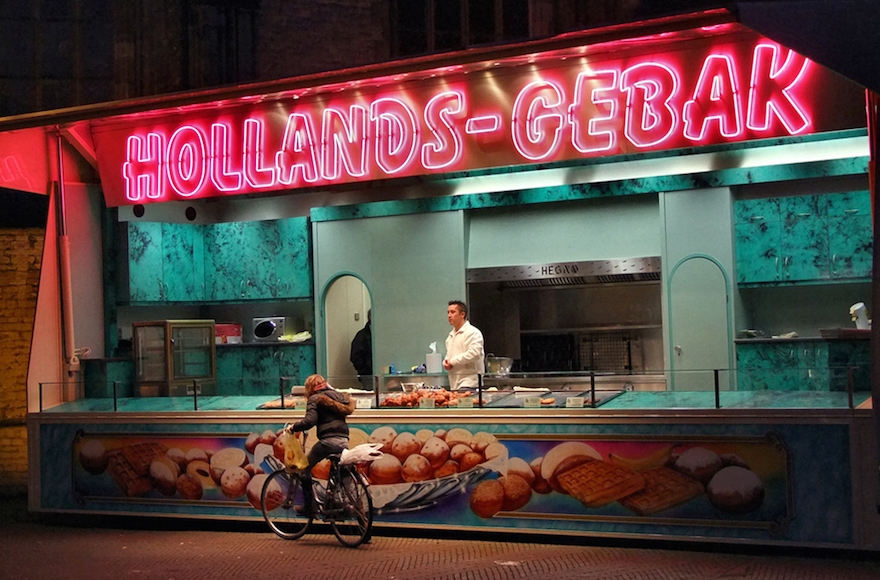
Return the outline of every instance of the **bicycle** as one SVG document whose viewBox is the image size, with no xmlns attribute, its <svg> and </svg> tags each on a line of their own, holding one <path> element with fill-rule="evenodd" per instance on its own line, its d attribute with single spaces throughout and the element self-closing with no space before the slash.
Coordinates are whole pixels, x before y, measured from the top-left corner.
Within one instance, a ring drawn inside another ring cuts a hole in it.
<svg viewBox="0 0 880 580">
<path fill-rule="evenodd" d="M 316 518 L 329 523 L 337 539 L 345 546 L 354 547 L 370 541 L 373 521 L 373 505 L 368 483 L 358 469 L 359 460 L 354 453 L 329 455 L 331 465 L 326 488 L 318 480 L 313 478 L 312 492 L 314 497 L 315 514 L 302 514 L 295 508 L 306 506 L 303 484 L 306 471 L 282 466 L 271 473 L 266 479 L 261 494 L 261 504 L 264 517 L 271 530 L 283 539 L 293 540 L 302 537 Z"/>
</svg>

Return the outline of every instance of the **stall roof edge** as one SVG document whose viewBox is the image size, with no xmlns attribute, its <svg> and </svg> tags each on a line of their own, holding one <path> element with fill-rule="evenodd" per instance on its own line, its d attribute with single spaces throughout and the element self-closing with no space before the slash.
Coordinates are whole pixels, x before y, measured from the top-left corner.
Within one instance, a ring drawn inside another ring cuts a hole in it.
<svg viewBox="0 0 880 580">
<path fill-rule="evenodd" d="M 401 74 L 446 66 L 476 63 L 489 60 L 509 58 L 536 52 L 543 52 L 641 37 L 700 29 L 708 30 L 726 24 L 739 26 L 734 15 L 727 7 L 655 18 L 648 20 L 611 25 L 562 34 L 557 36 L 514 43 L 427 55 L 275 80 L 98 103 L 0 118 L 0 132 L 4 132 L 30 128 L 60 126 L 160 109 L 169 109 L 287 91 L 388 75 Z"/>
</svg>

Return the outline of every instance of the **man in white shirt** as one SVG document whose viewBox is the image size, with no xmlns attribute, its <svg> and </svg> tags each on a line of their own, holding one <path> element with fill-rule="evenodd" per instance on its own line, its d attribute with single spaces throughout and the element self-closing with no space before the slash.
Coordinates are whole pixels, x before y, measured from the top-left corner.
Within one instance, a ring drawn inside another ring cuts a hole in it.
<svg viewBox="0 0 880 580">
<path fill-rule="evenodd" d="M 442 365 L 448 371 L 450 390 L 458 390 L 463 387 L 468 388 L 474 388 L 478 386 L 478 375 L 484 374 L 484 354 L 483 337 L 481 331 L 467 321 L 467 308 L 464 302 L 458 301 L 450 301 L 447 310 L 447 318 L 453 329 L 449 334 L 446 340 L 446 355 Z"/>
</svg>

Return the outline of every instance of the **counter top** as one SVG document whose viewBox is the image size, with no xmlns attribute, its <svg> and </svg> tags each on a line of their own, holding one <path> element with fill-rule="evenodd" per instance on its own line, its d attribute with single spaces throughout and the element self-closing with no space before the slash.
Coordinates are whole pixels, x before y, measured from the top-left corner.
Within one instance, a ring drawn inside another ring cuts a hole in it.
<svg viewBox="0 0 880 580">
<path fill-rule="evenodd" d="M 277 346 L 294 346 L 315 345 L 315 340 L 307 340 L 305 341 L 296 342 L 284 341 L 273 341 L 253 342 L 231 343 L 217 343 L 215 344 L 217 348 L 245 348 L 254 347 Z"/>
<path fill-rule="evenodd" d="M 762 337 L 758 338 L 743 338 L 735 339 L 735 344 L 760 343 L 787 343 L 810 342 L 841 342 L 864 341 L 870 340 L 870 333 L 862 335 L 843 335 L 835 337 L 807 337 L 785 338 Z"/>
</svg>

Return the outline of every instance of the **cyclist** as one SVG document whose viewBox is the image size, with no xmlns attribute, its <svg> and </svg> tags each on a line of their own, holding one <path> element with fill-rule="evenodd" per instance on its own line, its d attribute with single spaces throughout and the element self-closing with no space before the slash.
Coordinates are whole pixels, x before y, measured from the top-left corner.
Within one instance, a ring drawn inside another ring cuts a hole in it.
<svg viewBox="0 0 880 580">
<path fill-rule="evenodd" d="M 293 432 L 304 431 L 316 426 L 318 440 L 311 448 L 307 456 L 308 464 L 303 481 L 303 490 L 305 498 L 305 506 L 295 506 L 296 511 L 304 515 L 311 516 L 315 514 L 315 508 L 311 472 L 313 467 L 331 454 L 340 453 L 348 447 L 349 433 L 346 417 L 354 411 L 354 404 L 350 397 L 332 388 L 323 376 L 315 374 L 308 377 L 305 382 L 305 394 L 307 398 L 307 406 L 304 418 L 292 424 L 289 428 Z"/>
</svg>

